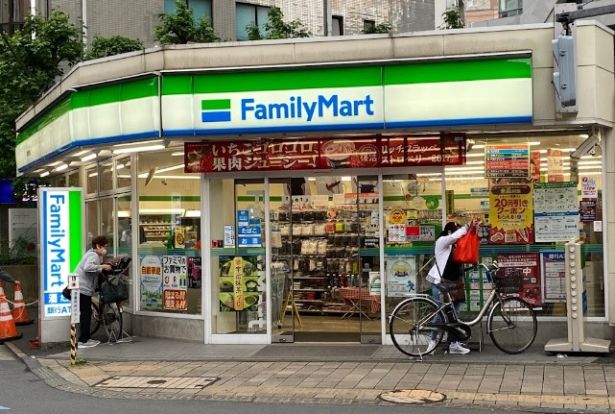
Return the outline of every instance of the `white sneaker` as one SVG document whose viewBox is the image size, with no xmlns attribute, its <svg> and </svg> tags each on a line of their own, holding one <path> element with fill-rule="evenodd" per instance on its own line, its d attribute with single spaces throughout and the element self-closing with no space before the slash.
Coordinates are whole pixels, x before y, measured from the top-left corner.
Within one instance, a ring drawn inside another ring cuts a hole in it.
<svg viewBox="0 0 615 414">
<path fill-rule="evenodd" d="M 471 350 L 465 347 L 459 342 L 454 342 L 449 345 L 449 353 L 452 354 L 460 354 L 464 355 L 469 353 L 470 351 Z"/>
<path fill-rule="evenodd" d="M 96 346 L 100 344 L 100 341 L 91 339 L 88 340 L 88 341 L 84 343 L 82 342 L 78 342 L 78 348 L 91 348 Z"/>
<path fill-rule="evenodd" d="M 428 354 L 434 351 L 437 345 L 437 341 L 433 340 L 435 339 L 430 339 L 428 343 L 428 346 L 426 352 L 425 350 L 425 354 Z"/>
</svg>

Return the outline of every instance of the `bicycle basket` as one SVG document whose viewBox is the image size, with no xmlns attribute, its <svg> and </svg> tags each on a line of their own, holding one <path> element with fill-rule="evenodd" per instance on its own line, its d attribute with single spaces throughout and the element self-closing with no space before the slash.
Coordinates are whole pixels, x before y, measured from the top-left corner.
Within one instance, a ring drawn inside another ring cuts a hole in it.
<svg viewBox="0 0 615 414">
<path fill-rule="evenodd" d="M 512 272 L 502 276 L 496 274 L 493 279 L 494 284 L 496 289 L 501 293 L 514 294 L 520 293 L 523 283 L 523 275 L 520 271 L 518 272 Z"/>
<path fill-rule="evenodd" d="M 124 301 L 128 299 L 128 288 L 127 281 L 122 277 L 118 275 L 114 276 L 110 276 L 105 280 L 101 284 L 100 296 L 103 303 L 115 303 Z"/>
</svg>

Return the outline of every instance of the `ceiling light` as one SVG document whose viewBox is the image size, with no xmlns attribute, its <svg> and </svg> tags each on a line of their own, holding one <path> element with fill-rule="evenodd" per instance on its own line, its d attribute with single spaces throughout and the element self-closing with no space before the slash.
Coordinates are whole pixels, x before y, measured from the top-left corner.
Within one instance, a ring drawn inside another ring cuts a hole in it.
<svg viewBox="0 0 615 414">
<path fill-rule="evenodd" d="M 114 148 L 118 148 L 125 147 L 133 145 L 137 145 L 150 144 L 159 143 L 163 142 L 159 139 L 154 139 L 156 140 L 151 140 L 134 142 L 118 144 L 113 145 Z"/>
<path fill-rule="evenodd" d="M 182 151 L 177 151 L 179 152 L 174 152 L 170 155 L 175 156 L 184 156 L 184 152 Z"/>
<path fill-rule="evenodd" d="M 466 154 L 466 158 L 474 158 L 479 157 L 483 157 L 486 155 L 482 152 L 478 153 L 468 153 Z"/>
<path fill-rule="evenodd" d="M 342 176 L 341 179 L 342 182 L 350 182 L 352 180 L 350 176 Z"/>
<path fill-rule="evenodd" d="M 94 153 L 92 153 L 86 156 L 81 158 L 82 163 L 83 162 L 86 162 L 91 160 L 96 159 L 97 155 Z"/>
<path fill-rule="evenodd" d="M 56 172 L 60 172 L 65 170 L 68 169 L 68 164 L 65 163 L 60 165 L 53 170 Z"/>
<path fill-rule="evenodd" d="M 430 177 L 441 176 L 441 173 L 420 173 L 415 175 L 418 177 Z"/>
<path fill-rule="evenodd" d="M 41 179 L 42 177 L 46 177 L 50 175 L 50 172 L 48 171 L 46 171 L 40 174 Z"/>
<path fill-rule="evenodd" d="M 129 210 L 122 210 L 118 211 L 118 218 L 129 218 L 131 215 Z"/>
<path fill-rule="evenodd" d="M 161 150 L 165 148 L 164 145 L 158 144 L 156 145 L 151 145 L 134 147 L 117 149 L 118 150 L 113 150 L 114 155 L 115 154 L 124 154 L 128 153 L 141 152 L 152 151 Z"/>
<path fill-rule="evenodd" d="M 182 169 L 184 168 L 184 164 L 179 164 L 174 166 L 162 168 L 163 169 L 156 170 L 157 173 L 166 172 L 175 170 Z"/>
<path fill-rule="evenodd" d="M 312 182 L 316 181 L 316 178 L 314 177 L 308 177 L 307 180 Z"/>
<path fill-rule="evenodd" d="M 53 167 L 58 165 L 62 163 L 62 161 L 57 161 L 47 164 L 48 166 Z"/>
<path fill-rule="evenodd" d="M 527 144 L 530 146 L 537 146 L 541 144 L 541 142 L 539 141 L 531 141 Z"/>
<path fill-rule="evenodd" d="M 483 144 L 476 144 L 475 146 L 474 144 L 472 148 L 475 149 L 482 149 L 486 146 Z"/>
<path fill-rule="evenodd" d="M 199 210 L 187 210 L 185 214 L 185 217 L 201 217 L 201 211 Z"/>
<path fill-rule="evenodd" d="M 78 157 L 80 157 L 85 154 L 89 152 L 89 150 L 83 150 L 78 152 L 74 154 L 73 155 L 73 156 Z"/>
<path fill-rule="evenodd" d="M 139 212 L 141 215 L 148 214 L 170 214 L 183 215 L 185 211 L 185 209 L 177 208 L 171 208 L 167 209 L 161 208 L 157 209 L 151 208 L 153 209 L 140 209 Z"/>
</svg>

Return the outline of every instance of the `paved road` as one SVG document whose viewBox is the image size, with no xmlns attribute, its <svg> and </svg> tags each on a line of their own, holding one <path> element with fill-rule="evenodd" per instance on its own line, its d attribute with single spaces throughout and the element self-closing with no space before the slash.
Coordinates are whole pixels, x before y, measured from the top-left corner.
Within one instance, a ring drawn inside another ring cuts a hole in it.
<svg viewBox="0 0 615 414">
<path fill-rule="evenodd" d="M 356 405 L 348 406 L 297 404 L 275 404 L 228 402 L 181 400 L 148 400 L 106 399 L 60 391 L 50 387 L 26 369 L 23 363 L 15 358 L 4 345 L 0 345 L 0 413 L 56 414 L 77 413 L 99 414 L 122 413 L 146 413 L 150 414 L 165 413 L 196 413 L 279 414 L 373 414 L 375 406 Z M 425 407 L 407 406 L 379 406 L 377 411 L 387 414 L 402 414 L 415 413 L 428 414 L 443 413 L 459 414 L 471 411 L 455 407 L 429 406 Z M 470 412 L 482 414 L 493 413 L 493 409 L 480 410 L 474 409 Z"/>
</svg>

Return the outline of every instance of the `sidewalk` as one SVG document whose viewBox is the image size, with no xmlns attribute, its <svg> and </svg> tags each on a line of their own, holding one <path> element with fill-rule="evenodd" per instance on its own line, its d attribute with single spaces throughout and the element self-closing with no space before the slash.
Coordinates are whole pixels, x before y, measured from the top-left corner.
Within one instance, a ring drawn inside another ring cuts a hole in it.
<svg viewBox="0 0 615 414">
<path fill-rule="evenodd" d="M 102 344 L 95 348 L 80 350 L 78 356 L 89 361 L 85 365 L 70 367 L 69 351 L 39 353 L 34 359 L 24 347 L 24 340 L 7 344 L 34 372 L 51 386 L 68 391 L 107 398 L 188 399 L 338 404 L 388 404 L 377 398 L 381 393 L 397 389 L 426 389 L 446 394 L 444 406 L 509 408 L 536 411 L 564 411 L 615 412 L 615 366 L 610 359 L 588 356 L 560 358 L 546 355 L 539 346 L 517 356 L 505 355 L 489 345 L 482 353 L 474 352 L 466 356 L 439 354 L 419 362 L 404 357 L 391 346 L 347 344 L 291 344 L 218 346 L 150 338 L 135 338 L 134 342 L 111 345 Z"/>
</svg>

